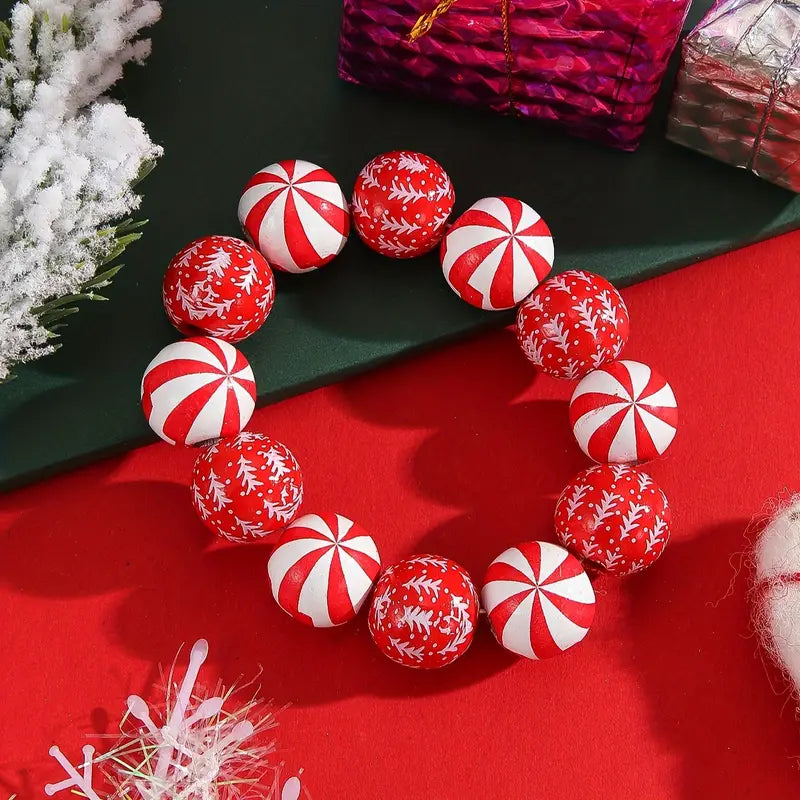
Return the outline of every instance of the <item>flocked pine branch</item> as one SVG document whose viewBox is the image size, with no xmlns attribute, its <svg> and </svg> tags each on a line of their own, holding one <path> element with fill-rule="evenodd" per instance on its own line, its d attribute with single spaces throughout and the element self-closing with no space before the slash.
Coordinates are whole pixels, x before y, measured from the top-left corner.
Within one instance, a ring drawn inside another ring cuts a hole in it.
<svg viewBox="0 0 800 800">
<path fill-rule="evenodd" d="M 401 241 L 387 240 L 383 234 L 378 236 L 378 243 L 383 249 L 390 252 L 394 255 L 400 257 L 404 257 L 416 253 L 416 246 L 411 244 L 405 244 Z"/>
<path fill-rule="evenodd" d="M 0 23 L 0 381 L 9 377 L 14 366 L 54 351 L 58 326 L 78 309 L 78 301 L 106 299 L 101 292 L 121 267 L 116 262 L 127 246 L 140 237 L 143 221 L 135 222 L 129 217 L 141 203 L 134 186 L 150 171 L 163 150 L 152 142 L 140 121 L 128 115 L 124 107 L 104 94 L 122 75 L 123 66 L 130 61 L 142 62 L 150 52 L 150 41 L 137 38 L 141 30 L 158 20 L 161 10 L 158 0 L 27 0 L 14 4 L 8 24 Z"/>
<path fill-rule="evenodd" d="M 579 372 L 580 364 L 573 359 L 569 359 L 566 364 L 563 365 L 562 372 L 563 377 L 568 380 L 573 380 L 577 379 Z"/>
<path fill-rule="evenodd" d="M 573 311 L 577 312 L 579 324 L 584 327 L 594 340 L 598 337 L 597 323 L 597 318 L 593 312 L 591 302 L 589 298 L 585 298 L 572 306 Z"/>
<path fill-rule="evenodd" d="M 617 502 L 624 500 L 621 496 L 603 489 L 602 494 L 602 498 L 600 502 L 595 504 L 595 512 L 592 522 L 592 530 L 597 530 L 603 523 L 606 519 L 614 514 Z"/>
<path fill-rule="evenodd" d="M 626 475 L 630 469 L 628 465 L 624 464 L 610 464 L 609 467 L 612 472 L 615 481 L 619 481 L 623 479 Z"/>
<path fill-rule="evenodd" d="M 542 297 L 540 293 L 533 293 L 525 302 L 525 311 L 537 311 L 541 313 L 544 309 Z"/>
<path fill-rule="evenodd" d="M 380 624 L 384 618 L 390 604 L 390 589 L 386 588 L 381 595 L 377 596 L 373 602 L 373 612 L 376 624 Z"/>
<path fill-rule="evenodd" d="M 428 171 L 429 167 L 423 163 L 417 154 L 411 153 L 400 153 L 398 161 L 398 166 L 400 169 L 408 171 L 412 173 L 423 173 Z"/>
<path fill-rule="evenodd" d="M 591 358 L 592 366 L 596 369 L 602 366 L 608 359 L 607 353 L 606 349 L 602 347 L 598 347 L 594 354 L 592 354 Z"/>
<path fill-rule="evenodd" d="M 657 545 L 664 544 L 665 538 L 661 535 L 665 533 L 667 527 L 665 520 L 657 516 L 651 532 L 649 533 L 648 538 L 645 543 L 646 547 L 645 552 L 649 553 L 656 548 Z"/>
</svg>

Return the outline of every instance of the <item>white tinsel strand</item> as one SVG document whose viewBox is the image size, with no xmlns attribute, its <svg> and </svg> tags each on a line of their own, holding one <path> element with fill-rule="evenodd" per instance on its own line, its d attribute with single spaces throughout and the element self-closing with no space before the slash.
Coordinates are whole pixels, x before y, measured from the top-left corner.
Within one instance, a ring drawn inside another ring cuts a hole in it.
<svg viewBox="0 0 800 800">
<path fill-rule="evenodd" d="M 766 649 L 792 680 L 797 697 L 800 698 L 800 495 L 795 495 L 773 513 L 756 543 L 754 555 L 755 585 L 753 589 L 756 612 L 756 623 Z"/>
<path fill-rule="evenodd" d="M 83 748 L 83 762 L 75 767 L 56 745 L 50 749 L 50 754 L 59 764 L 68 777 L 44 787 L 48 797 L 69 789 L 91 800 L 297 800 L 308 797 L 298 777 L 282 778 L 280 765 L 274 763 L 275 741 L 266 736 L 277 724 L 273 715 L 258 696 L 242 701 L 237 699 L 248 687 L 224 689 L 219 684 L 215 692 L 207 693 L 198 688 L 199 673 L 208 655 L 208 643 L 201 638 L 191 649 L 188 667 L 180 684 L 174 679 L 174 666 L 165 682 L 162 702 L 149 703 L 135 694 L 128 698 L 126 714 L 120 726 L 120 738 L 107 753 L 96 755 L 94 747 L 87 745 Z M 98 772 L 105 776 L 105 781 L 98 780 Z"/>
<path fill-rule="evenodd" d="M 137 208 L 141 197 L 130 187 L 145 166 L 162 154 L 139 121 L 127 115 L 122 105 L 102 95 L 121 76 L 123 64 L 130 60 L 141 61 L 149 52 L 150 42 L 136 39 L 141 29 L 158 20 L 161 5 L 155 0 L 31 0 L 13 6 L 7 58 L 0 60 L 0 380 L 7 378 L 13 365 L 49 353 L 51 336 L 31 310 L 52 298 L 73 294 L 96 273 L 117 241 L 105 231 Z"/>
</svg>

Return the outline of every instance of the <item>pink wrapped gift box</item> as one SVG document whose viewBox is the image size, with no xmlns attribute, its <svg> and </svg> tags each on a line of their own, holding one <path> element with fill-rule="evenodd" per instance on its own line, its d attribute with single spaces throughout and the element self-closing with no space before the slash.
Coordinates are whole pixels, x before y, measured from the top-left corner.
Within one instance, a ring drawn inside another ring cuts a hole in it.
<svg viewBox="0 0 800 800">
<path fill-rule="evenodd" d="M 676 44 L 691 0 L 489 0 L 458 0 L 434 21 L 428 32 L 411 42 L 408 35 L 420 17 L 436 8 L 436 0 L 345 0 L 340 42 L 339 74 L 345 80 L 379 89 L 400 90 L 425 98 L 487 108 L 497 112 L 550 121 L 575 134 L 626 150 L 634 150 L 639 143 L 670 56 Z"/>
<path fill-rule="evenodd" d="M 680 68 L 668 124 L 668 136 L 671 140 L 736 166 L 749 169 L 764 178 L 794 191 L 800 191 L 800 0 L 722 0 L 706 16 L 685 40 Z"/>
</svg>

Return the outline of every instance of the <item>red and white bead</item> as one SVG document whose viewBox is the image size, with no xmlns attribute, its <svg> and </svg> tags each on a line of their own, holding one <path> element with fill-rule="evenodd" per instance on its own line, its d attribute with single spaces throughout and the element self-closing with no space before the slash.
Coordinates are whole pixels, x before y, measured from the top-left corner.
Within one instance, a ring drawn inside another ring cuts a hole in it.
<svg viewBox="0 0 800 800">
<path fill-rule="evenodd" d="M 272 537 L 293 521 L 299 510 L 303 496 L 303 483 L 301 471 L 295 457 L 285 445 L 263 434 L 244 432 L 233 438 L 226 439 L 210 447 L 198 457 L 194 466 L 192 484 L 192 502 L 200 518 L 208 528 L 221 537 L 236 542 L 247 542 Z"/>
<path fill-rule="evenodd" d="M 379 649 L 390 659 L 405 666 L 426 669 L 446 666 L 462 655 L 470 647 L 477 622 L 479 605 L 476 591 L 466 571 L 453 561 L 442 557 L 427 555 L 417 555 L 389 567 L 377 582 L 371 603 L 368 622 L 372 637 Z"/>
<path fill-rule="evenodd" d="M 678 418 L 677 402 L 671 386 L 661 375 L 643 363 L 627 360 L 613 362 L 589 373 L 577 385 L 570 402 L 570 421 L 576 440 L 585 454 L 598 463 L 638 463 L 654 459 L 665 452 L 676 434 Z"/>
<path fill-rule="evenodd" d="M 251 240 L 274 268 L 287 272 L 300 273 L 316 269 L 330 262 L 344 247 L 349 233 L 350 221 L 346 199 L 337 181 L 329 172 L 315 164 L 302 160 L 284 160 L 268 166 L 256 173 L 247 184 L 239 202 L 238 213 L 240 223 Z"/>
<path fill-rule="evenodd" d="M 545 281 L 520 305 L 517 317 L 517 335 L 519 343 L 528 360 L 539 370 L 556 378 L 579 379 L 590 371 L 618 358 L 628 338 L 630 321 L 626 306 L 619 292 L 603 277 L 581 270 L 569 270 Z"/>
<path fill-rule="evenodd" d="M 354 227 L 367 246 L 380 253 L 396 258 L 411 258 L 428 252 L 439 243 L 455 202 L 454 190 L 449 176 L 435 160 L 423 154 L 409 151 L 394 151 L 377 156 L 362 169 L 356 180 L 351 203 Z"/>
<path fill-rule="evenodd" d="M 627 465 L 610 464 L 592 467 L 578 474 L 564 489 L 557 503 L 555 514 L 555 530 L 563 545 L 598 568 L 613 575 L 625 575 L 647 568 L 660 557 L 670 538 L 670 508 L 665 494 L 645 472 Z"/>
<path fill-rule="evenodd" d="M 565 549 L 552 543 L 534 541 L 520 544 L 501 553 L 489 566 L 481 594 L 481 600 L 495 638 L 506 650 L 531 659 L 544 659 L 557 655 L 582 641 L 591 626 L 595 612 L 595 596 L 591 581 L 579 561 Z"/>
<path fill-rule="evenodd" d="M 213 337 L 193 337 L 165 346 L 146 368 L 141 385 L 141 400 L 144 413 L 152 429 L 163 439 L 171 444 L 197 445 L 222 437 L 236 435 L 247 425 L 255 407 L 256 387 L 252 370 L 245 356 L 231 344 Z"/>
<path fill-rule="evenodd" d="M 209 236 L 194 241 L 181 250 L 170 262 L 163 281 L 162 296 L 166 312 L 173 325 L 184 335 L 206 334 L 232 342 L 240 341 L 259 329 L 272 309 L 275 293 L 274 279 L 268 263 L 259 252 L 242 240 L 228 236 Z"/>
<path fill-rule="evenodd" d="M 443 273 L 452 290 L 470 305 L 487 310 L 500 310 L 514 307 L 530 294 L 551 270 L 554 258 L 553 240 L 548 226 L 536 211 L 524 202 L 509 197 L 487 197 L 478 201 L 456 220 L 442 241 L 440 257 Z"/>
<path fill-rule="evenodd" d="M 293 522 L 284 532 L 268 561 L 268 573 L 272 593 L 280 608 L 296 620 L 314 627 L 331 627 L 345 623 L 354 618 L 364 603 L 380 571 L 380 557 L 375 543 L 365 530 L 350 520 L 337 514 L 307 514 Z"/>
</svg>

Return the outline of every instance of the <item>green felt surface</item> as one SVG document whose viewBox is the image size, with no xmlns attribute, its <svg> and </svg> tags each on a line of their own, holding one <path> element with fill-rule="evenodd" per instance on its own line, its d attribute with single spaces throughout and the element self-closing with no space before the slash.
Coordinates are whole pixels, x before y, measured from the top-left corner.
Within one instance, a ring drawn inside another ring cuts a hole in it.
<svg viewBox="0 0 800 800">
<path fill-rule="evenodd" d="M 142 214 L 151 220 L 141 241 L 130 247 L 107 303 L 86 303 L 66 327 L 60 352 L 18 370 L 18 378 L 0 388 L 0 484 L 3 488 L 153 439 L 139 408 L 139 387 L 142 370 L 161 347 L 179 337 L 167 322 L 160 303 L 160 279 L 171 256 L 189 240 L 210 233 L 239 234 L 235 211 L 242 186 L 254 171 L 277 159 L 299 157 L 322 164 L 338 177 L 347 195 L 360 166 L 380 151 L 407 147 L 429 153 L 444 165 L 455 183 L 458 212 L 486 194 L 516 195 L 532 204 L 548 221 L 555 235 L 557 269 L 585 267 L 625 285 L 800 224 L 800 201 L 793 195 L 751 175 L 680 148 L 662 138 L 669 89 L 666 85 L 642 149 L 631 156 L 541 129 L 534 123 L 378 94 L 339 82 L 335 72 L 340 3 L 336 0 L 238 0 L 223 4 L 209 0 L 168 0 L 163 19 L 152 32 L 153 55 L 145 68 L 130 67 L 119 94 L 167 151 L 145 184 Z M 279 275 L 276 305 L 264 329 L 240 345 L 255 370 L 261 404 L 318 386 L 409 352 L 509 321 L 509 315 L 476 311 L 459 300 L 444 283 L 435 254 L 412 262 L 388 260 L 371 253 L 353 236 L 340 257 L 320 272 L 301 276 Z M 696 1 L 690 23 L 710 4 Z"/>
</svg>

